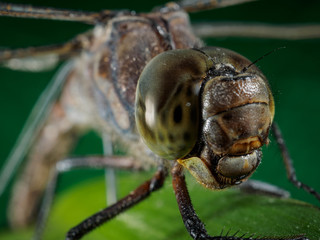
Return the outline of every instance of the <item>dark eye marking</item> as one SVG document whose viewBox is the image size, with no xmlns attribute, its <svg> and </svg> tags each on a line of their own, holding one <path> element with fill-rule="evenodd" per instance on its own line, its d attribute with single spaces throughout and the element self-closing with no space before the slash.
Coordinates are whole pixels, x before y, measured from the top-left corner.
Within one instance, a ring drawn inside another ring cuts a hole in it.
<svg viewBox="0 0 320 240">
<path fill-rule="evenodd" d="M 180 84 L 177 89 L 174 95 L 175 96 L 179 96 L 183 88 L 184 87 Z"/>
<path fill-rule="evenodd" d="M 181 122 L 182 120 L 182 109 L 181 105 L 177 105 L 174 110 L 173 117 L 175 123 L 177 124 Z"/>
</svg>

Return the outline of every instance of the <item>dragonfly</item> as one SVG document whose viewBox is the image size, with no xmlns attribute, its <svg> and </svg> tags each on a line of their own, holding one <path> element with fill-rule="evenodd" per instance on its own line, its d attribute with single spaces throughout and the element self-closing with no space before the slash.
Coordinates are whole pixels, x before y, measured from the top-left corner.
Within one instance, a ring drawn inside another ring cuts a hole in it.
<svg viewBox="0 0 320 240">
<path fill-rule="evenodd" d="M 198 27 L 194 28 L 197 29 L 197 28 Z M 200 33 L 200 35 L 201 35 L 201 34 Z"/>
</svg>

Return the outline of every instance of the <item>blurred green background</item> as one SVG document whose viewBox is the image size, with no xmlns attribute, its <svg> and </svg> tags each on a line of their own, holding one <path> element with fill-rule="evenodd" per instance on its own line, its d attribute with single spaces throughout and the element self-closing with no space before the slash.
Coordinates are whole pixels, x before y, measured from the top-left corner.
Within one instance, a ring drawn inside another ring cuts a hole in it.
<svg viewBox="0 0 320 240">
<path fill-rule="evenodd" d="M 280 40 L 225 37 L 214 39 L 204 39 L 207 45 L 219 46 L 232 49 L 253 60 L 258 58 L 270 50 L 283 46 L 287 47 L 265 58 L 257 64 L 262 70 L 269 80 L 275 97 L 276 105 L 276 115 L 275 120 L 279 123 L 291 154 L 293 158 L 298 178 L 320 191 L 320 159 L 318 155 L 320 128 L 320 102 L 319 98 L 320 82 L 320 39 L 312 40 Z M 15 72 L 4 68 L 0 68 L 0 110 L 0 168 L 8 155 L 32 108 L 37 99 L 58 68 L 51 71 L 38 73 Z M 191 14 L 191 22 L 223 21 L 261 22 L 277 24 L 306 23 L 320 23 L 320 1 L 316 0 L 303 1 L 293 0 L 270 0 L 255 2 L 243 5 L 199 13 Z M 0 48 L 13 48 L 43 45 L 64 42 L 91 27 L 84 24 L 39 20 L 6 18 L 0 17 Z M 301 190 L 296 189 L 287 181 L 281 157 L 274 140 L 271 135 L 271 142 L 269 146 L 264 148 L 264 155 L 262 163 L 253 177 L 279 186 L 291 192 L 293 198 L 298 199 L 320 206 L 319 202 Z M 148 11 L 155 6 L 165 3 L 165 1 L 131 1 L 127 0 L 115 1 L 83 0 L 73 1 L 31 0 L 29 1 L 9 1 L 11 2 L 71 9 L 98 11 L 104 9 L 130 9 L 138 11 Z M 101 145 L 98 137 L 94 134 L 90 134 L 81 141 L 73 155 L 101 153 Z M 62 180 L 60 190 L 66 192 L 73 186 L 79 184 L 96 175 L 96 171 L 82 171 L 67 175 Z M 7 226 L 5 215 L 8 197 L 11 189 L 7 189 L 5 196 L 0 197 L 0 229 Z M 99 176 L 103 173 L 98 171 Z"/>
</svg>

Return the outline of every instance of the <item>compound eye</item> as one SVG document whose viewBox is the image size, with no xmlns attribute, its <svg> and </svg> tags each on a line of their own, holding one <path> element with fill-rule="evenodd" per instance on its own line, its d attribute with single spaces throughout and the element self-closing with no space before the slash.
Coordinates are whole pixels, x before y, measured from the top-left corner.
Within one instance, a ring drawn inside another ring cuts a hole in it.
<svg viewBox="0 0 320 240">
<path fill-rule="evenodd" d="M 199 91 L 201 82 L 206 73 L 207 67 L 207 60 L 204 55 L 197 51 L 188 49 L 164 52 L 153 59 L 147 65 L 141 74 L 137 85 L 135 113 L 137 128 L 142 138 L 146 144 L 153 152 L 162 157 L 168 159 L 175 159 L 183 157 L 191 151 L 197 140 L 199 128 L 200 111 L 199 108 Z"/>
</svg>

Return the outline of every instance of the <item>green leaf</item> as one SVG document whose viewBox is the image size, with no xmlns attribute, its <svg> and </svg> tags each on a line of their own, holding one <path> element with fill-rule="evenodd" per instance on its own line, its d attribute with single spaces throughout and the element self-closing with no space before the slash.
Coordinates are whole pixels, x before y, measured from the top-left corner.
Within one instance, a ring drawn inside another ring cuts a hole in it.
<svg viewBox="0 0 320 240">
<path fill-rule="evenodd" d="M 239 230 L 239 236 L 245 233 L 273 237 L 286 237 L 296 235 L 305 234 L 311 239 L 320 239 L 320 210 L 312 205 L 290 199 L 281 199 L 264 196 L 244 194 L 235 189 L 219 191 L 210 191 L 205 189 L 191 179 L 188 180 L 191 197 L 198 215 L 204 222 L 209 233 L 213 235 L 219 235 L 223 229 L 225 234 L 228 230 L 232 234 Z M 170 181 L 166 181 L 164 188 L 152 194 L 151 197 L 85 236 L 83 239 L 88 240 L 110 239 L 114 240 L 121 239 L 154 239 L 191 239 L 183 225 Z M 63 193 L 56 198 L 45 232 L 45 239 L 63 239 L 67 231 L 90 215 L 105 207 L 104 184 L 104 179 L 97 178 L 79 185 Z M 121 197 L 125 195 L 151 176 L 151 172 L 145 173 L 119 174 L 118 183 Z M 0 235 L 0 239 L 24 239 L 31 234 L 30 231 L 13 234 Z"/>
</svg>

